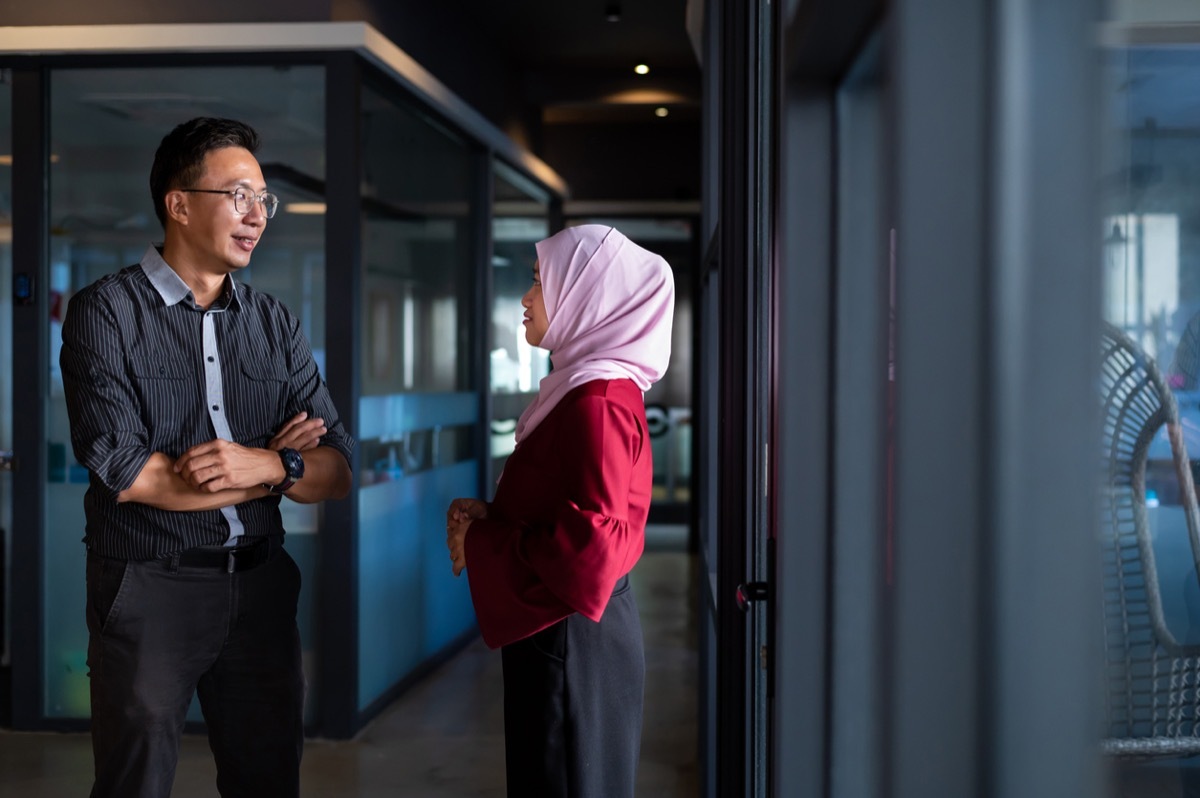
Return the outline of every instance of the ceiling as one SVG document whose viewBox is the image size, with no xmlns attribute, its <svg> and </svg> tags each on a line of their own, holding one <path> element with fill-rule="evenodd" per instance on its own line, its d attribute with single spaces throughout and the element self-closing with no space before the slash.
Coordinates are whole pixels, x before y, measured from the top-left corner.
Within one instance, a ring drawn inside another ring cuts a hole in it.
<svg viewBox="0 0 1200 798">
<path fill-rule="evenodd" d="M 489 30 L 499 32 L 497 39 L 514 63 L 533 68 L 564 68 L 595 67 L 631 70 L 636 63 L 649 62 L 663 68 L 699 70 L 686 29 L 687 0 L 517 0 L 498 2 L 486 1 L 474 4 Z M 619 21 L 608 21 L 609 9 L 616 9 Z"/>
<path fill-rule="evenodd" d="M 478 18 L 513 69 L 523 76 L 524 101 L 541 108 L 543 122 L 632 121 L 631 106 L 670 105 L 675 113 L 697 109 L 700 101 L 700 67 L 687 30 L 688 0 L 515 0 L 503 3 L 484 1 L 470 3 L 478 12 Z M 648 65 L 650 72 L 641 76 L 633 71 L 636 64 Z M 617 21 L 608 20 L 613 11 Z"/>
<path fill-rule="evenodd" d="M 570 186 L 573 199 L 692 200 L 699 198 L 702 75 L 689 29 L 689 15 L 698 16 L 704 0 L 446 0 L 458 6 L 452 36 L 439 52 L 422 53 L 433 69 L 478 108 L 493 116 L 506 132 L 547 162 Z M 487 75 L 480 75 L 479 62 L 487 73 L 506 65 L 510 95 L 498 114 L 477 88 Z M 479 58 L 474 67 L 460 71 L 443 59 L 452 51 L 459 58 Z M 640 63 L 650 68 L 647 74 L 634 73 Z M 521 122 L 511 125 L 513 111 Z M 610 11 L 619 19 L 609 21 Z"/>
</svg>

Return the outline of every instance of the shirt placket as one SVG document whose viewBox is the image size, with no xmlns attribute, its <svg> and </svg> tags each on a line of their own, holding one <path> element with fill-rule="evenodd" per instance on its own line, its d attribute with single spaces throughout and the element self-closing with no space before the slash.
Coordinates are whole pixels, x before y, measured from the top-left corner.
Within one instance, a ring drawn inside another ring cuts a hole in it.
<svg viewBox="0 0 1200 798">
<path fill-rule="evenodd" d="M 234 441 L 228 422 L 223 396 L 223 383 L 220 357 L 218 349 L 215 322 L 216 314 L 223 313 L 223 309 L 209 309 L 204 312 L 202 326 L 204 367 L 205 371 L 206 406 L 216 437 L 228 441 Z M 237 514 L 235 505 L 221 508 L 221 512 L 229 525 L 230 533 L 225 545 L 232 546 L 237 544 L 244 533 L 244 527 Z"/>
</svg>

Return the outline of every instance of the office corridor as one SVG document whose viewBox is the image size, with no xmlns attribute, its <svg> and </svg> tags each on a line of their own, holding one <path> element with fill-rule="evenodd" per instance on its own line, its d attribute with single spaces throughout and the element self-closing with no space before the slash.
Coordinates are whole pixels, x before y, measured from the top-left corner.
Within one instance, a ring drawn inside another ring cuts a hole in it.
<svg viewBox="0 0 1200 798">
<path fill-rule="evenodd" d="M 302 794 L 307 798 L 458 798 L 505 795 L 500 656 L 476 640 L 407 693 L 350 741 L 308 740 L 302 767 Z M 637 795 L 649 798 L 691 798 L 698 794 L 696 762 L 696 660 L 693 556 L 676 551 L 648 551 L 631 577 L 640 607 L 646 641 L 647 674 L 645 719 Z M 68 798 L 86 795 L 90 785 L 90 742 L 86 734 L 0 732 L 0 794 L 25 798 Z M 188 735 L 182 748 L 173 798 L 210 798 L 215 795 L 214 769 L 204 736 Z"/>
</svg>

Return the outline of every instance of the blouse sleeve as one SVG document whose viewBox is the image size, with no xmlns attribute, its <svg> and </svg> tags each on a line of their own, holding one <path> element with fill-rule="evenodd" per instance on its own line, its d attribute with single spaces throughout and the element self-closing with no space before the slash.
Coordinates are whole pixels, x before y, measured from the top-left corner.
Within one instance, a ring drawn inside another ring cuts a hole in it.
<svg viewBox="0 0 1200 798">
<path fill-rule="evenodd" d="M 551 492 L 548 517 L 553 520 L 544 528 L 519 527 L 488 520 L 474 522 L 467 537 L 467 570 L 478 618 L 485 641 L 494 648 L 524 638 L 575 612 L 599 622 L 618 578 L 627 573 L 643 551 L 642 530 L 631 530 L 628 520 L 631 477 L 643 447 L 643 428 L 630 409 L 601 395 L 583 395 L 561 409 L 553 463 L 547 464 L 557 475 L 563 490 Z"/>
</svg>

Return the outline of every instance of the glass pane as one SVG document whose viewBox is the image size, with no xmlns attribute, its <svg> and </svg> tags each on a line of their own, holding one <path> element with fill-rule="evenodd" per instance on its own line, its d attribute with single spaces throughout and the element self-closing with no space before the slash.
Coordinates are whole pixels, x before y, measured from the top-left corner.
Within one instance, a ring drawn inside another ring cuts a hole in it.
<svg viewBox="0 0 1200 798">
<path fill-rule="evenodd" d="M 1099 531 L 1103 557 L 1105 724 L 1104 748 L 1111 762 L 1115 794 L 1131 797 L 1191 795 L 1200 787 L 1200 624 L 1200 525 L 1195 488 L 1200 466 L 1200 170 L 1200 118 L 1192 91 L 1200 76 L 1200 42 L 1114 46 L 1104 54 L 1105 130 L 1113 131 L 1103 170 L 1102 217 L 1097 222 L 1103 276 L 1100 403 L 1103 420 L 1101 447 L 1103 471 Z M 1112 13 L 1123 22 L 1197 22 L 1196 12 L 1186 3 L 1115 3 Z M 1195 26 L 1174 26 L 1168 39 L 1121 26 L 1115 39 L 1181 42 Z"/>
<path fill-rule="evenodd" d="M 452 577 L 442 534 L 446 508 L 453 497 L 476 495 L 481 470 L 477 443 L 480 401 L 470 354 L 473 336 L 481 334 L 472 302 L 477 272 L 473 237 L 478 209 L 471 204 L 478 156 L 462 141 L 404 100 L 365 86 L 362 99 L 363 202 L 362 373 L 359 443 L 363 467 L 359 497 L 359 654 L 358 707 L 364 708 L 420 664 L 475 624 L 466 580 Z"/>
<path fill-rule="evenodd" d="M 506 460 L 515 446 L 515 428 L 520 415 L 536 394 L 541 379 L 549 373 L 549 352 L 528 345 L 524 334 L 522 298 L 532 284 L 532 265 L 536 257 L 535 244 L 549 235 L 547 195 L 502 162 L 494 163 L 494 198 L 492 270 L 493 290 L 490 337 L 490 380 L 492 396 L 491 441 L 491 477 L 488 481 L 489 499 Z"/>
<path fill-rule="evenodd" d="M 104 275 L 138 262 L 149 244 L 163 239 L 148 189 L 149 172 L 158 143 L 176 124 L 197 116 L 235 117 L 258 130 L 262 144 L 257 156 L 270 189 L 282 203 L 249 267 L 235 277 L 280 298 L 299 318 L 322 368 L 324 363 L 324 227 L 302 212 L 320 210 L 324 187 L 324 70 L 320 67 L 253 67 L 58 70 L 52 74 L 49 275 L 51 298 L 50 341 L 49 456 L 44 624 L 47 713 L 53 717 L 87 717 L 88 706 L 82 565 L 86 471 L 73 459 L 58 361 L 61 318 L 72 293 Z M 311 720 L 317 703 L 312 666 L 316 663 L 313 599 L 317 589 L 317 506 L 282 502 L 288 550 L 300 565 L 304 579 L 299 620 L 310 690 L 306 712 Z M 193 705 L 189 718 L 199 720 L 198 706 Z"/>
</svg>

